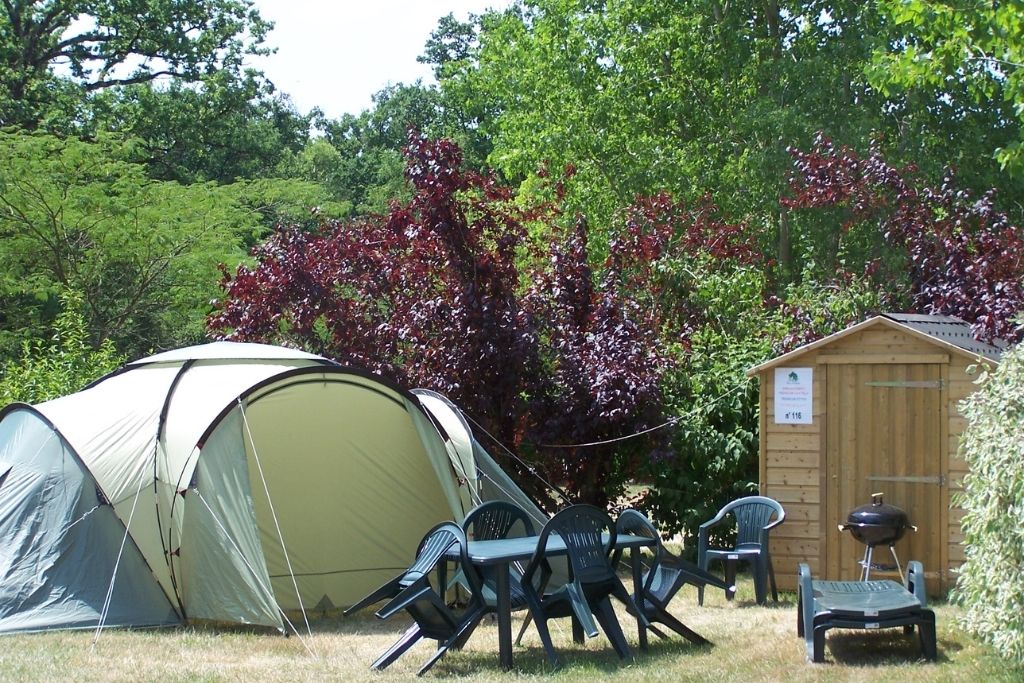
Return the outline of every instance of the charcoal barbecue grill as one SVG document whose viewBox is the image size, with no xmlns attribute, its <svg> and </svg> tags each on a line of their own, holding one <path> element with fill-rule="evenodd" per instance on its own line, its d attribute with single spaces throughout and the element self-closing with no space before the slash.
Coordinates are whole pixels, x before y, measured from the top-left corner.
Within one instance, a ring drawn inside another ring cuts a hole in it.
<svg viewBox="0 0 1024 683">
<path fill-rule="evenodd" d="M 854 538 L 866 546 L 864 557 L 859 563 L 861 567 L 861 580 L 869 581 L 871 569 L 883 570 L 896 568 L 903 580 L 902 568 L 894 548 L 895 543 L 902 538 L 908 529 L 916 532 L 916 527 L 910 524 L 906 512 L 898 507 L 883 503 L 883 493 L 874 493 L 870 504 L 859 506 L 850 512 L 846 523 L 838 525 L 839 531 L 849 531 Z M 873 554 L 874 546 L 887 545 L 896 567 L 873 564 Z"/>
</svg>

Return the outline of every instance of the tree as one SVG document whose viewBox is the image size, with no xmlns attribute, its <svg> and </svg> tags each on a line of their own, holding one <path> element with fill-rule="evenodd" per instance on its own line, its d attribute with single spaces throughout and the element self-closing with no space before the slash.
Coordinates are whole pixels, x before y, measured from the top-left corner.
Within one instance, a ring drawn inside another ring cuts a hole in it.
<svg viewBox="0 0 1024 683">
<path fill-rule="evenodd" d="M 310 142 L 310 131 L 318 114 L 299 115 L 287 98 L 276 94 L 272 86 L 253 72 L 240 75 L 222 70 L 205 78 L 200 84 L 180 81 L 159 84 L 147 83 L 110 89 L 89 98 L 85 120 L 79 127 L 84 138 L 105 132 L 139 140 L 133 149 L 138 156 L 135 160 L 146 165 L 152 178 L 186 183 L 211 181 L 230 183 L 240 179 L 279 177 L 284 166 Z"/>
<path fill-rule="evenodd" d="M 1004 139 L 1006 108 L 949 106 L 937 89 L 897 93 L 879 91 L 865 75 L 877 46 L 902 40 L 897 26 L 872 3 L 804 0 L 709 2 L 702 0 L 669 3 L 649 1 L 521 0 L 505 12 L 481 16 L 476 37 L 463 26 L 441 25 L 430 55 L 436 60 L 447 107 L 472 113 L 475 128 L 493 144 L 488 162 L 526 194 L 537 184 L 538 169 L 573 164 L 578 171 L 566 207 L 584 212 L 595 226 L 605 226 L 616 209 L 643 195 L 665 191 L 692 203 L 711 190 L 726 213 L 761 228 L 757 236 L 766 252 L 777 256 L 777 283 L 799 280 L 810 266 L 812 280 L 829 277 L 824 258 L 835 226 L 792 221 L 776 200 L 786 188 L 787 147 L 809 148 L 819 130 L 842 144 L 864 147 L 873 139 L 894 163 L 913 160 L 937 183 L 946 167 L 957 165 L 961 178 L 977 191 L 1000 185 L 1013 197 L 1020 183 L 976 151 Z"/>
<path fill-rule="evenodd" d="M 448 395 L 502 443 L 525 449 L 552 479 L 564 484 L 572 495 L 602 505 L 615 495 L 643 449 L 640 439 L 623 448 L 581 449 L 577 444 L 643 430 L 660 414 L 657 378 L 665 360 L 652 332 L 658 328 L 624 297 L 623 277 L 630 262 L 647 259 L 650 253 L 624 248 L 605 279 L 591 278 L 586 249 L 586 224 L 579 221 L 567 235 L 558 228 L 556 206 L 547 203 L 522 205 L 490 177 L 462 170 L 459 148 L 449 141 L 432 141 L 413 132 L 406 147 L 406 174 L 415 191 L 408 203 L 393 203 L 387 215 L 326 224 L 318 231 L 281 229 L 254 250 L 256 264 L 224 275 L 225 298 L 209 321 L 211 329 L 220 338 L 290 344 Z M 518 460 L 503 463 L 521 476 L 520 481 L 541 498 L 550 495 Z M 530 238 L 528 227 L 540 225 L 551 239 L 548 252 Z"/>
<path fill-rule="evenodd" d="M 106 136 L 92 143 L 37 134 L 0 133 L 0 263 L 0 328 L 2 345 L 9 354 L 24 338 L 38 335 L 60 310 L 56 299 L 68 288 L 80 293 L 92 345 L 108 338 L 133 356 L 154 348 L 199 338 L 206 305 L 216 292 L 217 263 L 239 261 L 244 254 L 239 247 L 246 235 L 260 231 L 260 215 L 240 203 L 239 193 L 246 188 L 198 184 L 189 186 L 147 179 L 144 167 L 124 161 L 132 144 Z"/>
<path fill-rule="evenodd" d="M 783 201 L 790 209 L 827 211 L 842 227 L 836 251 L 852 270 L 862 266 L 866 276 L 898 301 L 902 295 L 915 311 L 956 316 L 970 323 L 977 338 L 1017 342 L 1024 338 L 1024 325 L 1018 316 L 1024 309 L 1024 232 L 995 207 L 993 190 L 978 197 L 959 187 L 954 176 L 948 173 L 939 187 L 930 187 L 915 176 L 913 167 L 901 169 L 891 166 L 876 148 L 863 158 L 848 148 L 839 147 L 822 137 L 810 152 L 793 151 L 795 170 L 792 180 L 792 196 Z"/>
<path fill-rule="evenodd" d="M 856 80 L 856 62 L 869 54 L 859 29 L 872 24 L 870 8 L 838 7 L 863 18 L 861 26 L 846 28 L 838 17 L 830 27 L 804 20 L 821 10 L 798 3 L 731 2 L 726 5 L 711 3 L 602 2 L 526 0 L 503 14 L 483 16 L 478 48 L 468 47 L 475 58 L 445 63 L 441 85 L 446 92 L 457 93 L 489 116 L 480 124 L 496 146 L 489 160 L 516 182 L 531 176 L 545 160 L 556 168 L 572 162 L 578 171 L 571 207 L 581 207 L 594 222 L 605 223 L 615 207 L 627 205 L 635 195 L 667 190 L 683 200 L 696 201 L 711 188 L 733 214 L 768 211 L 781 190 L 786 145 L 810 138 L 822 126 L 863 136 L 874 121 L 865 105 L 873 95 Z"/>
<path fill-rule="evenodd" d="M 987 2 L 980 0 L 884 0 L 878 4 L 900 28 L 900 40 L 891 41 L 877 51 L 872 80 L 878 87 L 898 92 L 915 92 L 927 87 L 933 94 L 929 106 L 944 108 L 954 121 L 968 118 L 969 113 L 978 110 L 993 112 L 990 142 L 981 148 L 996 158 L 1003 167 L 1018 175 L 1024 168 L 1024 71 L 1024 8 L 1013 2 Z"/>
<path fill-rule="evenodd" d="M 373 96 L 374 107 L 357 115 L 346 114 L 337 120 L 323 122 L 324 138 L 337 152 L 337 161 L 330 166 L 324 166 L 317 179 L 331 189 L 339 200 L 351 202 L 358 213 L 385 213 L 392 199 L 409 200 L 412 191 L 404 176 L 403 149 L 408 131 L 415 130 L 433 138 L 449 138 L 460 145 L 466 167 L 482 170 L 486 167 L 484 160 L 489 149 L 485 140 L 475 133 L 437 88 L 417 82 L 411 85 L 399 84 L 383 88 Z"/>
<path fill-rule="evenodd" d="M 478 46 L 479 17 L 471 14 L 467 23 L 455 19 L 454 14 L 450 13 L 438 19 L 438 25 L 432 32 L 424 47 L 424 52 L 416 60 L 421 63 L 432 65 L 435 79 L 441 80 L 447 72 L 449 65 L 463 65 L 472 58 L 472 54 Z"/>
<path fill-rule="evenodd" d="M 71 82 L 86 92 L 168 78 L 196 81 L 222 69 L 238 71 L 245 55 L 261 51 L 260 45 L 271 25 L 261 19 L 251 0 L 195 0 L 189 3 L 170 0 L 20 0 L 5 2 L 0 17 L 0 119 L 0 125 L 18 124 L 29 127 L 36 126 L 66 77 L 56 75 L 55 68 L 65 69 Z"/>
<path fill-rule="evenodd" d="M 417 82 L 411 85 L 399 84 L 385 87 L 373 96 L 374 107 L 357 115 L 347 114 L 336 120 L 324 122 L 324 140 L 337 151 L 337 162 L 326 168 L 323 181 L 340 200 L 350 202 L 358 213 L 385 213 L 392 199 L 407 200 L 413 195 L 404 175 L 403 149 L 410 129 L 436 137 L 443 135 L 442 111 L 437 90 Z"/>
</svg>

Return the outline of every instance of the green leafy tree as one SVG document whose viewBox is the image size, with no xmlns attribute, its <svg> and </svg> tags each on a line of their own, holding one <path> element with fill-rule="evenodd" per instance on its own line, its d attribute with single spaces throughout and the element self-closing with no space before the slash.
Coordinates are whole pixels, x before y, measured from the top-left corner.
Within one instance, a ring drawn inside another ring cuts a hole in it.
<svg viewBox="0 0 1024 683">
<path fill-rule="evenodd" d="M 230 183 L 236 180 L 281 176 L 280 168 L 292 155 L 300 152 L 310 141 L 310 131 L 318 114 L 299 115 L 287 98 L 275 93 L 273 86 L 252 72 L 241 76 L 222 70 L 203 79 L 201 84 L 178 81 L 158 84 L 148 83 L 106 90 L 90 98 L 87 104 L 88 115 L 82 127 L 85 138 L 100 132 L 113 133 L 140 141 L 134 148 L 139 162 L 147 165 L 150 177 L 185 183 L 211 181 Z"/>
<path fill-rule="evenodd" d="M 38 403 L 80 390 L 93 380 L 117 369 L 126 362 L 126 358 L 117 352 L 111 340 L 105 339 L 96 347 L 91 344 L 85 319 L 80 310 L 83 303 L 82 297 L 71 289 L 60 293 L 61 312 L 53 322 L 52 336 L 49 340 L 36 339 L 23 341 L 18 357 L 0 364 L 0 407 L 13 402 Z"/>
<path fill-rule="evenodd" d="M 338 199 L 350 202 L 358 213 L 385 213 L 392 199 L 404 201 L 412 197 L 412 188 L 405 182 L 402 152 L 410 129 L 439 135 L 441 115 L 437 90 L 418 83 L 411 85 L 398 84 L 386 87 L 373 96 L 373 107 L 357 115 L 349 114 L 325 123 L 325 141 L 337 151 L 337 161 L 325 170 L 321 180 Z"/>
<path fill-rule="evenodd" d="M 528 192 L 542 169 L 572 166 L 577 172 L 568 205 L 584 212 L 595 226 L 604 226 L 616 207 L 629 203 L 635 195 L 665 191 L 691 202 L 711 190 L 725 211 L 761 228 L 758 235 L 765 252 L 777 255 L 783 280 L 800 278 L 808 261 L 827 267 L 820 257 L 839 228 L 837 222 L 809 224 L 807 217 L 796 220 L 776 203 L 786 186 L 789 147 L 807 148 L 820 130 L 838 143 L 864 148 L 872 139 L 895 164 L 912 161 L 937 182 L 945 168 L 954 164 L 975 190 L 1002 186 L 1011 200 L 1020 185 L 978 151 L 1001 139 L 1008 111 L 949 101 L 935 88 L 898 93 L 880 90 L 866 77 L 875 49 L 902 41 L 899 26 L 869 2 L 822 2 L 818 0 L 764 0 L 656 2 L 652 0 L 521 0 L 504 12 L 483 15 L 475 37 L 464 26 L 442 23 L 425 56 L 435 60 L 448 109 L 472 112 L 474 128 L 494 145 L 488 162 Z"/>
<path fill-rule="evenodd" d="M 260 45 L 271 25 L 261 19 L 251 0 L 89 0 L 10 0 L 0 8 L 0 125 L 17 124 L 32 128 L 39 124 L 61 91 L 66 93 L 70 84 L 86 92 L 168 78 L 196 81 L 220 69 L 239 70 L 245 55 L 261 51 Z M 69 76 L 56 76 L 56 66 L 61 66 Z"/>
<path fill-rule="evenodd" d="M 5 349 L 17 348 L 21 340 L 38 334 L 60 309 L 56 299 L 65 288 L 79 292 L 92 343 L 109 338 L 134 356 L 154 348 L 199 338 L 208 302 L 217 294 L 217 264 L 222 262 L 237 263 L 244 257 L 240 244 L 262 232 L 260 214 L 242 203 L 240 193 L 253 190 L 250 186 L 184 185 L 147 179 L 144 167 L 123 160 L 131 155 L 130 144 L 106 136 L 93 143 L 38 134 L 0 133 L 0 300 L 0 342 Z"/>
<path fill-rule="evenodd" d="M 488 115 L 481 125 L 494 141 L 491 162 L 516 181 L 529 177 L 546 160 L 557 169 L 570 162 L 577 169 L 575 200 L 598 223 L 616 207 L 629 203 L 635 194 L 667 190 L 692 202 L 714 187 L 718 200 L 734 213 L 770 210 L 784 185 L 787 145 L 808 143 L 819 127 L 863 136 L 875 122 L 864 105 L 874 96 L 857 78 L 857 65 L 870 55 L 859 29 L 876 27 L 870 8 L 841 7 L 860 22 L 851 27 L 806 20 L 822 11 L 811 3 L 718 2 L 694 1 L 668 4 L 650 1 L 610 2 L 524 0 L 505 13 L 485 16 L 472 60 L 460 48 L 442 68 L 442 87 Z"/>
<path fill-rule="evenodd" d="M 877 86 L 910 98 L 917 97 L 919 105 L 943 111 L 952 125 L 969 125 L 975 112 L 987 112 L 990 126 L 987 142 L 979 148 L 985 156 L 993 155 L 1004 167 L 1018 175 L 1024 170 L 1024 60 L 1024 9 L 1019 2 L 992 2 L 985 0 L 881 0 L 878 4 L 899 28 L 901 39 L 878 49 L 872 80 Z"/>
<path fill-rule="evenodd" d="M 350 202 L 358 213 L 385 213 L 392 200 L 408 201 L 413 191 L 404 178 L 403 150 L 409 130 L 414 130 L 432 137 L 443 137 L 455 141 L 465 150 L 467 167 L 482 170 L 488 147 L 435 87 L 417 82 L 411 85 L 399 84 L 384 88 L 373 96 L 373 107 L 357 115 L 347 114 L 335 120 L 324 122 L 324 140 L 337 151 L 337 159 L 327 166 L 324 150 L 318 151 L 316 157 L 320 171 L 311 178 L 326 185 L 337 200 Z"/>
<path fill-rule="evenodd" d="M 994 646 L 1004 656 L 1024 663 L 1024 485 L 1024 347 L 1018 346 L 1004 354 L 998 368 L 979 377 L 980 389 L 962 403 L 961 409 L 967 421 L 960 450 L 970 468 L 955 501 L 965 512 L 962 522 L 966 557 L 953 596 L 965 609 L 962 623 L 966 628 Z"/>
</svg>

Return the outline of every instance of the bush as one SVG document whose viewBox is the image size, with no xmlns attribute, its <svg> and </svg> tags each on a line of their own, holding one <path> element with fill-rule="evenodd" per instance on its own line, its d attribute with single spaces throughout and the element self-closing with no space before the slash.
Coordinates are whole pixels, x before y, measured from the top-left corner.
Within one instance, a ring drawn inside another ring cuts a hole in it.
<svg viewBox="0 0 1024 683">
<path fill-rule="evenodd" d="M 637 504 L 651 512 L 666 532 L 681 532 L 688 552 L 695 551 L 697 529 L 731 499 L 758 493 L 758 427 L 759 393 L 757 381 L 745 375 L 749 369 L 777 355 L 840 330 L 878 310 L 881 300 L 865 281 L 840 273 L 833 282 L 811 282 L 791 286 L 779 297 L 762 298 L 767 285 L 761 272 L 747 267 L 724 273 L 701 271 L 698 285 L 690 295 L 706 317 L 689 338 L 678 367 L 666 374 L 666 398 L 669 411 L 678 417 L 668 449 L 656 455 L 642 475 L 651 487 Z M 719 528 L 724 543 L 731 532 Z"/>
<path fill-rule="evenodd" d="M 67 290 L 61 296 L 62 311 L 55 320 L 53 338 L 47 342 L 39 339 L 23 342 L 21 358 L 4 362 L 0 369 L 0 407 L 13 402 L 38 403 L 80 390 L 90 382 L 118 368 L 125 362 L 125 358 L 118 353 L 109 339 L 104 341 L 98 350 L 89 346 L 86 322 L 79 310 L 83 300 L 77 293 Z"/>
<path fill-rule="evenodd" d="M 963 489 L 953 500 L 965 510 L 962 525 L 967 556 L 952 597 L 966 608 L 962 626 L 993 645 L 1004 656 L 1024 662 L 1024 347 L 1019 346 L 1005 354 L 998 368 L 983 378 L 982 388 L 962 403 L 962 410 L 968 422 L 962 441 L 962 451 L 969 466 Z"/>
</svg>

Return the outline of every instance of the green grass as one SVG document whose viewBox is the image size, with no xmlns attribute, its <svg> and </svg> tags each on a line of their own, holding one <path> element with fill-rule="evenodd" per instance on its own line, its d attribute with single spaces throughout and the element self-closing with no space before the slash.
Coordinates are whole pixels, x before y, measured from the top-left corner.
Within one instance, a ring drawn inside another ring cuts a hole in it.
<svg viewBox="0 0 1024 683">
<path fill-rule="evenodd" d="M 619 661 L 602 635 L 582 645 L 573 645 L 567 620 L 552 621 L 554 638 L 565 666 L 555 672 L 549 668 L 534 630 L 529 630 L 523 646 L 515 649 L 516 671 L 504 673 L 497 662 L 497 630 L 489 620 L 480 626 L 464 650 L 446 655 L 425 679 L 507 680 L 540 678 L 561 681 L 854 681 L 1024 681 L 1024 668 L 1010 665 L 956 627 L 957 607 L 944 604 L 934 605 L 938 619 L 938 663 L 919 662 L 916 637 L 905 637 L 900 629 L 879 632 L 831 631 L 827 639 L 826 664 L 807 664 L 803 640 L 796 635 L 795 595 L 781 595 L 779 606 L 759 607 L 753 604 L 750 580 L 741 582 L 737 601 L 728 604 L 719 591 L 709 591 L 704 607 L 697 607 L 694 590 L 686 588 L 672 604 L 675 615 L 714 643 L 712 647 L 696 647 L 676 637 L 664 642 L 653 636 L 648 652 L 636 649 L 635 623 L 620 611 L 620 619 L 635 651 L 634 661 Z M 367 665 L 396 638 L 405 625 L 400 619 L 383 622 L 368 616 L 314 621 L 312 636 L 286 638 L 275 634 L 187 627 L 167 630 L 105 631 L 94 644 L 94 632 L 65 632 L 4 636 L 0 650 L 0 681 L 161 681 L 196 681 L 254 683 L 277 681 L 384 681 L 409 679 L 428 655 L 429 645 L 423 642 L 384 672 L 371 672 Z M 518 632 L 520 615 L 516 615 L 512 628 Z"/>
</svg>

